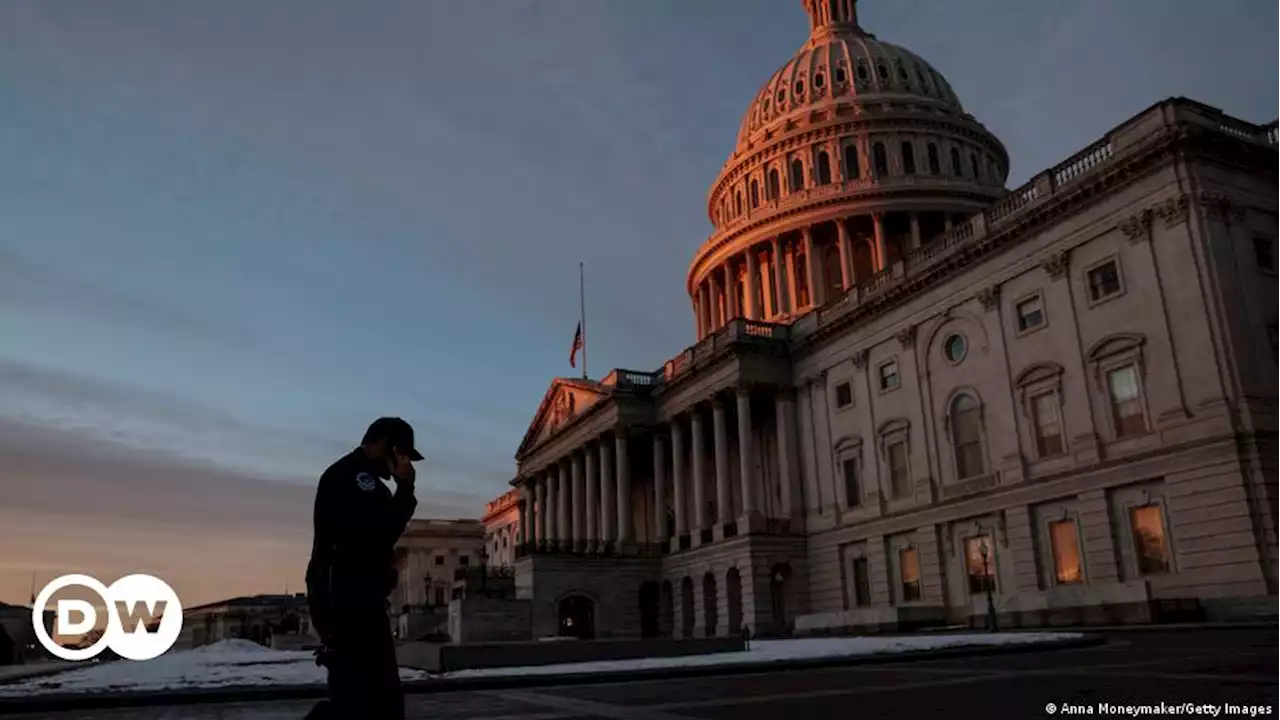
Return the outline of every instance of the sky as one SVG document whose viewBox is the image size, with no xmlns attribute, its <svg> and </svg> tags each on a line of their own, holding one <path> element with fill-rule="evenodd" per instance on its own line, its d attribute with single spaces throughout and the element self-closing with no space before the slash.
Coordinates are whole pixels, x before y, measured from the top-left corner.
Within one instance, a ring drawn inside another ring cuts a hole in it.
<svg viewBox="0 0 1280 720">
<path fill-rule="evenodd" d="M 5 0 L 0 3 L 0 601 L 27 602 L 31 585 L 74 570 L 110 580 L 132 572 L 153 572 L 170 581 L 189 605 L 248 593 L 299 590 L 310 542 L 310 515 L 316 477 L 380 415 L 401 415 L 415 425 L 425 460 L 418 481 L 419 517 L 477 517 L 514 475 L 513 455 L 552 377 L 576 374 L 567 358 L 579 311 L 578 263 L 585 263 L 588 359 L 594 378 L 615 367 L 652 370 L 693 342 L 694 325 L 683 282 L 689 261 L 709 233 L 705 193 L 732 149 L 742 114 L 758 88 L 805 40 L 808 25 L 798 0 L 503 0 L 499 2 L 308 0 Z M 946 76 L 968 110 L 1003 140 L 1012 159 L 1010 188 L 1064 159 L 1156 101 L 1182 94 L 1259 124 L 1277 116 L 1277 3 L 1254 0 L 1077 0 L 1051 3 L 1014 0 L 863 0 L 861 24 L 880 38 L 913 49 Z"/>
</svg>

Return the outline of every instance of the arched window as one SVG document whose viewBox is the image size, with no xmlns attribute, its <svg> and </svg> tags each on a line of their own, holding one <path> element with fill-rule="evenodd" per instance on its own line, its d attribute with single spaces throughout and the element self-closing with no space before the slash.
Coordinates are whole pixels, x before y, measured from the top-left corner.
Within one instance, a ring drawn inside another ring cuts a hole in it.
<svg viewBox="0 0 1280 720">
<path fill-rule="evenodd" d="M 904 173 L 908 175 L 912 175 L 916 173 L 916 168 L 914 154 L 914 147 L 912 143 L 904 141 L 901 145 L 901 149 Z"/>
<path fill-rule="evenodd" d="M 750 182 L 749 197 L 750 203 L 750 207 L 755 210 L 759 205 L 759 184 L 757 180 L 753 178 Z"/>
<path fill-rule="evenodd" d="M 792 161 L 791 166 L 791 172 L 790 183 L 792 192 L 798 191 L 804 189 L 804 169 L 802 161 L 797 158 Z"/>
<path fill-rule="evenodd" d="M 996 182 L 999 176 L 997 167 L 995 162 L 993 159 L 989 159 L 988 163 L 989 177 L 992 179 L 993 183 Z"/>
<path fill-rule="evenodd" d="M 740 215 L 742 211 L 742 198 L 741 191 L 735 191 L 734 200 L 734 212 L 735 216 Z"/>
<path fill-rule="evenodd" d="M 817 155 L 817 185 L 824 185 L 830 184 L 831 180 L 831 170 L 829 157 L 827 151 L 820 151 Z"/>
<path fill-rule="evenodd" d="M 972 177 L 975 179 L 980 179 L 981 177 L 977 154 L 972 154 L 970 155 Z"/>
<path fill-rule="evenodd" d="M 850 144 L 845 146 L 843 151 L 845 170 L 845 176 L 846 180 L 858 179 L 860 176 L 860 168 L 858 155 L 856 145 Z"/>
<path fill-rule="evenodd" d="M 962 480 L 978 476 L 983 473 L 983 461 L 981 423 L 981 408 L 977 401 L 968 394 L 961 394 L 954 399 L 951 406 L 950 424 L 956 465 L 957 479 Z"/>
<path fill-rule="evenodd" d="M 877 142 L 873 145 L 873 160 L 875 173 L 877 177 L 885 177 L 889 175 L 886 151 L 883 143 Z"/>
<path fill-rule="evenodd" d="M 932 175 L 940 175 L 940 161 L 937 146 L 930 142 L 927 146 L 927 158 L 929 173 Z"/>
<path fill-rule="evenodd" d="M 955 177 L 963 177 L 962 165 L 958 149 L 953 147 L 950 151 L 952 174 Z"/>
<path fill-rule="evenodd" d="M 780 178 L 777 168 L 770 168 L 768 172 L 766 187 L 766 198 L 773 200 L 777 199 L 781 196 L 780 187 Z"/>
</svg>

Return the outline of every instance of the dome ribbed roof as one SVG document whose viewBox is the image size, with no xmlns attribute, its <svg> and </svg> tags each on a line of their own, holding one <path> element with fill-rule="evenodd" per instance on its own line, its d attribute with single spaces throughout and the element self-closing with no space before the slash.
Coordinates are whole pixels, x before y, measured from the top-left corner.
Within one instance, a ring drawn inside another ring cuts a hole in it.
<svg viewBox="0 0 1280 720">
<path fill-rule="evenodd" d="M 811 18 L 812 33 L 802 48 L 767 81 L 757 94 L 744 116 L 738 136 L 737 149 L 740 153 L 767 131 L 784 126 L 787 120 L 821 107 L 887 101 L 942 105 L 963 115 L 962 105 L 949 84 L 929 63 L 910 51 L 878 39 L 858 26 L 853 2 L 841 2 L 831 11 L 824 2 L 802 0 Z"/>
</svg>

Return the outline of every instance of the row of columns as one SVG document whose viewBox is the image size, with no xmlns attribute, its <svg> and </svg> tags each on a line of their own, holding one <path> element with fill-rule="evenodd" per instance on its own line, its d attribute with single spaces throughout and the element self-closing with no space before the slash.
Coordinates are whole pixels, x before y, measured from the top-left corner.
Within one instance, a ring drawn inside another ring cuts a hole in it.
<svg viewBox="0 0 1280 720">
<path fill-rule="evenodd" d="M 720 266 L 705 275 L 695 291 L 693 301 L 698 337 L 702 338 L 724 326 L 730 320 L 740 317 L 752 320 L 764 320 L 785 314 L 793 314 L 825 303 L 821 253 L 817 252 L 811 225 L 801 228 L 799 237 L 786 240 L 776 237 L 749 246 L 725 259 Z M 852 240 L 846 218 L 836 219 L 842 287 L 845 291 L 866 278 L 856 278 Z M 873 224 L 872 251 L 874 273 L 882 271 L 888 265 L 884 213 L 871 213 Z M 911 250 L 921 245 L 919 213 L 909 212 Z M 802 256 L 804 266 L 803 287 L 807 291 L 802 299 L 798 262 Z M 944 221 L 947 233 L 951 230 L 951 216 L 947 214 Z M 743 307 L 738 307 L 741 294 Z"/>
<path fill-rule="evenodd" d="M 734 523 L 729 433 L 737 433 L 739 494 L 745 533 L 758 512 L 755 436 L 753 429 L 751 392 L 741 387 L 734 394 L 736 428 L 729 428 L 728 399 L 718 395 L 709 402 L 712 427 L 711 454 L 717 517 L 708 518 L 706 493 L 709 486 L 704 407 L 696 406 L 676 416 L 652 435 L 654 536 L 662 543 L 672 536 L 698 535 L 718 524 Z M 597 552 L 613 544 L 623 553 L 634 543 L 630 466 L 627 433 L 622 429 L 611 443 L 596 440 L 526 481 L 522 488 L 519 543 L 576 552 Z M 794 418 L 794 396 L 786 392 L 776 396 L 778 477 L 791 487 Z M 783 494 L 783 514 L 788 517 L 800 509 L 790 487 Z M 674 528 L 668 527 L 667 500 L 668 479 L 672 485 Z"/>
<path fill-rule="evenodd" d="M 630 502 L 631 484 L 628 438 L 625 432 L 618 432 L 611 445 L 606 439 L 594 442 L 557 462 L 522 486 L 519 540 L 521 544 L 537 543 L 548 547 L 577 552 L 595 551 L 603 548 L 604 544 L 617 542 L 624 546 L 635 542 Z"/>
</svg>

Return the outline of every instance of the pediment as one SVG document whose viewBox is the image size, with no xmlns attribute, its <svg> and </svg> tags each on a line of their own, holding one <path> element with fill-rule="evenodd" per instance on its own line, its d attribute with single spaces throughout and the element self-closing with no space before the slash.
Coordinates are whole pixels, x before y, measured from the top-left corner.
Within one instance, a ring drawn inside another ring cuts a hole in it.
<svg viewBox="0 0 1280 720">
<path fill-rule="evenodd" d="M 536 447 L 597 402 L 605 395 L 604 390 L 594 381 L 564 378 L 556 378 L 545 394 L 517 452 L 517 459 Z"/>
</svg>

